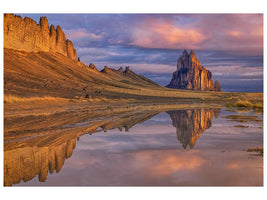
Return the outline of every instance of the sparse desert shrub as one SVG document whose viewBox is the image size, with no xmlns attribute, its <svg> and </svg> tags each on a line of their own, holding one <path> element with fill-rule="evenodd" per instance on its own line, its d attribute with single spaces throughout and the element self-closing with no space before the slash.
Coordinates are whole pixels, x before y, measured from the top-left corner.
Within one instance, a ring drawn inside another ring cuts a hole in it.
<svg viewBox="0 0 267 200">
<path fill-rule="evenodd" d="M 263 104 L 261 103 L 255 103 L 254 106 L 255 109 L 263 109 Z"/>
<path fill-rule="evenodd" d="M 69 101 L 75 103 L 77 101 L 74 99 L 69 99 Z"/>
<path fill-rule="evenodd" d="M 113 110 L 113 107 L 111 106 L 107 106 L 107 109 L 112 110 Z"/>
<path fill-rule="evenodd" d="M 234 107 L 248 108 L 253 108 L 253 104 L 251 102 L 247 101 L 244 101 L 241 100 L 237 101 L 234 105 L 236 106 Z"/>
<path fill-rule="evenodd" d="M 233 105 L 232 103 L 227 103 L 226 106 L 226 108 L 231 109 L 232 109 Z"/>
<path fill-rule="evenodd" d="M 108 99 L 106 98 L 102 98 L 100 99 L 104 102 L 108 102 Z"/>
</svg>

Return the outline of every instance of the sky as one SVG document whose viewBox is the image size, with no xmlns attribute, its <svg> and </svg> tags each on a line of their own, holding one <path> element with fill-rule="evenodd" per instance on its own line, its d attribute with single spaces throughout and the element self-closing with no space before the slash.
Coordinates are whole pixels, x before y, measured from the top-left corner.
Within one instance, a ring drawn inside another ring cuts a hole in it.
<svg viewBox="0 0 267 200">
<path fill-rule="evenodd" d="M 147 77 L 159 84 L 165 86 L 169 83 L 172 77 L 172 73 L 176 70 L 177 60 L 181 56 L 184 49 L 190 50 L 194 50 L 201 64 L 213 73 L 213 81 L 218 80 L 220 83 L 223 91 L 234 92 L 263 92 L 263 14 L 18 14 L 23 17 L 27 16 L 32 18 L 39 23 L 40 16 L 46 16 L 50 24 L 60 25 L 65 33 L 66 37 L 72 41 L 79 57 L 81 61 L 86 64 L 93 63 L 100 71 L 105 65 L 117 69 L 120 67 L 130 66 L 130 69 L 137 73 Z"/>
</svg>

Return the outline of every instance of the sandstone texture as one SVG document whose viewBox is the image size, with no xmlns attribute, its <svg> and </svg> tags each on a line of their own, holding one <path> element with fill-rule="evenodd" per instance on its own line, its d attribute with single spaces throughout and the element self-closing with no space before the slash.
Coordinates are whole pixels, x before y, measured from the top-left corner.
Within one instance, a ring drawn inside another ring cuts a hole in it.
<svg viewBox="0 0 267 200">
<path fill-rule="evenodd" d="M 198 90 L 209 91 L 222 91 L 220 85 L 218 81 L 215 82 L 215 86 L 213 83 L 212 77 L 212 73 L 201 65 L 194 52 L 195 51 L 191 51 L 189 55 L 186 50 L 184 50 L 183 55 L 178 59 L 177 66 L 177 71 L 174 72 L 172 78 L 171 82 L 166 87 L 178 89 Z"/>
<path fill-rule="evenodd" d="M 34 20 L 27 17 L 23 18 L 12 14 L 4 14 L 4 47 L 17 50 L 31 52 L 41 52 L 39 51 L 48 52 L 56 52 L 68 57 L 72 59 L 72 60 L 76 60 L 76 52 L 71 41 L 66 39 L 66 37 L 63 31 L 59 25 L 55 30 L 54 24 L 49 27 L 48 21 L 46 17 L 41 17 L 38 25 Z"/>
</svg>

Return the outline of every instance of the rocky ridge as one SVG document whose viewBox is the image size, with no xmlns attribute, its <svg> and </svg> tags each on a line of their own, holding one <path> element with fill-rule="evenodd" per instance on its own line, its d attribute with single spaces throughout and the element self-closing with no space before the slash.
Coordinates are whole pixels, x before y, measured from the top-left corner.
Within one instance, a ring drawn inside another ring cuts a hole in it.
<svg viewBox="0 0 267 200">
<path fill-rule="evenodd" d="M 192 49 L 189 55 L 186 49 L 183 53 L 182 56 L 178 59 L 177 66 L 177 71 L 174 72 L 171 81 L 166 87 L 178 89 L 198 90 L 209 91 L 222 91 L 221 87 L 218 81 L 216 81 L 214 85 L 213 82 L 212 77 L 212 73 L 208 70 L 203 67 L 200 63 L 196 56 L 195 52 Z"/>
<path fill-rule="evenodd" d="M 54 27 L 54 25 L 49 26 L 48 21 L 46 17 L 41 17 L 38 25 L 33 19 L 27 17 L 23 18 L 19 16 L 11 14 L 4 14 L 4 47 L 16 50 L 31 52 L 41 52 L 39 51 L 48 52 L 56 52 L 68 57 L 72 59 L 72 60 L 76 60 L 76 52 L 71 41 L 67 39 L 63 31 L 60 26 Z"/>
</svg>

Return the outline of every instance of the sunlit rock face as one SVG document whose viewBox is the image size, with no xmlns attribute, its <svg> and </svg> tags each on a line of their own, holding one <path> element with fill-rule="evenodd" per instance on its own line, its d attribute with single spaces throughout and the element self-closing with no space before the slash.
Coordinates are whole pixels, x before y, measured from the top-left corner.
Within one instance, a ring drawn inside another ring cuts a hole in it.
<svg viewBox="0 0 267 200">
<path fill-rule="evenodd" d="M 221 91 L 221 89 L 220 84 L 216 81 L 215 86 L 213 83 L 212 77 L 212 73 L 208 70 L 205 69 L 200 63 L 196 56 L 196 55 L 193 50 L 188 54 L 187 50 L 184 50 L 183 55 L 178 59 L 177 66 L 177 71 L 173 72 L 173 76 L 171 82 L 166 86 L 170 88 L 181 89 L 195 90 L 214 91 Z"/>
<path fill-rule="evenodd" d="M 167 111 L 171 118 L 173 126 L 176 127 L 177 138 L 180 142 L 185 150 L 186 149 L 188 145 L 189 146 L 191 150 L 195 145 L 195 144 L 201 133 L 203 133 L 206 129 L 210 128 L 212 124 L 212 120 L 213 116 L 218 117 L 221 111 L 221 109 L 197 109 L 193 110 L 185 110 Z"/>
<path fill-rule="evenodd" d="M 76 52 L 71 41 L 66 39 L 65 35 L 63 31 L 59 25 L 55 30 L 54 24 L 49 27 L 48 21 L 46 17 L 41 17 L 38 25 L 33 19 L 26 17 L 23 19 L 22 17 L 11 14 L 4 14 L 4 47 L 7 48 L 24 51 L 31 52 L 41 52 L 39 51 L 48 52 L 56 52 L 66 56 L 72 59 L 72 60 L 76 60 Z"/>
</svg>

